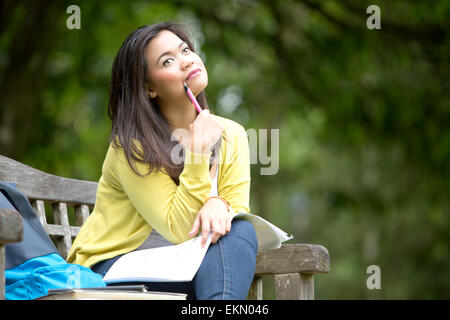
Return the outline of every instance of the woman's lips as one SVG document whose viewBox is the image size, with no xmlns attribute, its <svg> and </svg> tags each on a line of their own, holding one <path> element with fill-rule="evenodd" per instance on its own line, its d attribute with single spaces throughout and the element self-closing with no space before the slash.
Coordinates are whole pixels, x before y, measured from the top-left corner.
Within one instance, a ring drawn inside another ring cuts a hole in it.
<svg viewBox="0 0 450 320">
<path fill-rule="evenodd" d="M 187 81 L 192 78 L 199 74 L 202 71 L 200 70 L 202 69 L 198 68 L 189 73 L 185 81 Z"/>
</svg>

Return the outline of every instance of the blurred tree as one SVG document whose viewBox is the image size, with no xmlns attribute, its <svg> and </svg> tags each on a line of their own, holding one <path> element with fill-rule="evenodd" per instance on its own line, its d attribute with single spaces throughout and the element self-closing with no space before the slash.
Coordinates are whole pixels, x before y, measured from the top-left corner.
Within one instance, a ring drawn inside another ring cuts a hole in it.
<svg viewBox="0 0 450 320">
<path fill-rule="evenodd" d="M 214 112 L 240 122 L 246 129 L 280 129 L 279 170 L 276 175 L 261 176 L 261 161 L 252 166 L 251 210 L 269 219 L 287 231 L 296 235 L 295 242 L 319 243 L 327 247 L 331 255 L 331 274 L 317 277 L 318 298 L 450 298 L 449 225 L 450 202 L 448 198 L 450 145 L 449 118 L 449 29 L 450 3 L 446 1 L 325 1 L 303 0 L 163 1 L 93 2 L 84 0 L 77 3 L 81 9 L 81 30 L 68 30 L 65 26 L 67 1 L 58 3 L 0 1 L 0 152 L 48 172 L 80 179 L 98 180 L 107 145 L 110 126 L 106 113 L 109 77 L 113 58 L 126 36 L 138 26 L 168 20 L 186 23 L 191 28 L 197 49 L 205 61 L 209 76 L 207 95 Z M 381 8 L 381 30 L 369 30 L 366 26 L 366 7 L 375 3 Z M 379 265 L 382 273 L 381 290 L 368 290 L 366 268 L 372 264 Z"/>
<path fill-rule="evenodd" d="M 49 6 L 45 0 L 19 2 L 13 1 L 0 1 L 0 35 L 3 41 L 3 47 L 5 51 L 2 55 L 2 59 L 6 60 L 6 65 L 2 65 L 0 83 L 0 105 L 4 106 L 0 110 L 0 149 L 4 155 L 19 159 L 23 157 L 30 139 L 33 134 L 32 129 L 35 115 L 39 112 L 39 101 L 45 84 L 46 66 L 53 45 L 60 29 L 55 27 L 61 19 L 62 3 L 56 2 Z"/>
</svg>

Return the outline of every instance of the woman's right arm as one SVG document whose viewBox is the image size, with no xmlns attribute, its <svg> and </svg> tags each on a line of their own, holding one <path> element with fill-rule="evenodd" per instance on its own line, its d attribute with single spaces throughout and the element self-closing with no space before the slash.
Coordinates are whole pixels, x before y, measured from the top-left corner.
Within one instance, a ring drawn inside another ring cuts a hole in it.
<svg viewBox="0 0 450 320">
<path fill-rule="evenodd" d="M 208 110 L 203 110 L 189 127 L 189 134 L 179 141 L 184 145 L 185 155 L 184 168 L 179 178 L 180 184 L 176 187 L 169 175 L 161 172 L 154 172 L 143 177 L 136 175 L 129 167 L 122 150 L 116 150 L 118 160 L 114 171 L 117 172 L 117 177 L 124 191 L 135 208 L 147 222 L 167 239 L 174 243 L 180 243 L 190 238 L 189 234 L 196 217 L 209 195 L 211 187 L 211 181 L 209 173 L 209 162 L 211 155 L 211 148 L 221 136 L 224 129 L 222 125 Z M 148 165 L 141 163 L 135 163 L 138 171 L 144 173 L 148 170 Z"/>
<path fill-rule="evenodd" d="M 204 204 L 209 195 L 211 187 L 211 180 L 209 174 L 209 160 L 212 153 L 200 154 L 193 153 L 189 150 L 185 150 L 185 162 L 184 169 L 179 178 L 180 184 L 176 185 L 168 174 L 156 170 L 149 174 L 142 177 L 135 174 L 128 165 L 123 150 L 119 149 L 113 149 L 116 178 L 130 201 L 142 217 L 165 238 L 174 243 L 180 243 L 189 239 L 189 234 L 197 214 Z M 139 173 L 148 173 L 148 165 L 141 163 L 135 163 Z"/>
</svg>

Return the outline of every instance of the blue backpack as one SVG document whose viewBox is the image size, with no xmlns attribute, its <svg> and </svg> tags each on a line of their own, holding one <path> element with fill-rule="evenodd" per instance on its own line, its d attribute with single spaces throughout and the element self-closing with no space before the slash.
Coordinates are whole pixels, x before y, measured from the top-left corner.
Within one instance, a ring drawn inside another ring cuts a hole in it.
<svg viewBox="0 0 450 320">
<path fill-rule="evenodd" d="M 59 253 L 44 229 L 26 197 L 10 184 L 0 181 L 0 208 L 13 209 L 17 210 L 21 215 L 23 227 L 23 241 L 16 243 L 5 244 L 6 257 L 5 262 L 5 298 L 11 300 L 28 300 L 47 295 L 49 289 L 64 289 L 98 287 L 106 286 L 101 276 L 90 269 L 80 265 L 67 263 Z"/>
</svg>

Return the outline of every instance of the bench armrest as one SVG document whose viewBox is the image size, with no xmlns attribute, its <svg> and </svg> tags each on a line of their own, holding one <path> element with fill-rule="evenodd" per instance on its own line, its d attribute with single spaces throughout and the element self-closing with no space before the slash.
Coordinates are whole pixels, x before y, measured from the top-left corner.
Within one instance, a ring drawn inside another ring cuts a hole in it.
<svg viewBox="0 0 450 320">
<path fill-rule="evenodd" d="M 314 274 L 321 273 L 328 273 L 330 270 L 330 259 L 328 251 L 325 247 L 319 245 L 305 244 L 286 244 L 277 249 L 259 252 L 257 256 L 255 272 L 255 277 L 249 291 L 248 298 L 254 300 L 263 300 L 262 276 L 267 275 L 273 275 L 275 282 L 275 299 L 302 299 L 314 299 Z"/>
<path fill-rule="evenodd" d="M 320 245 L 304 244 L 287 244 L 280 247 L 281 248 L 260 252 L 258 253 L 255 274 L 257 275 L 301 273 L 307 273 L 311 274 L 318 273 L 328 273 L 330 270 L 330 259 L 328 251 L 326 248 Z"/>
</svg>

